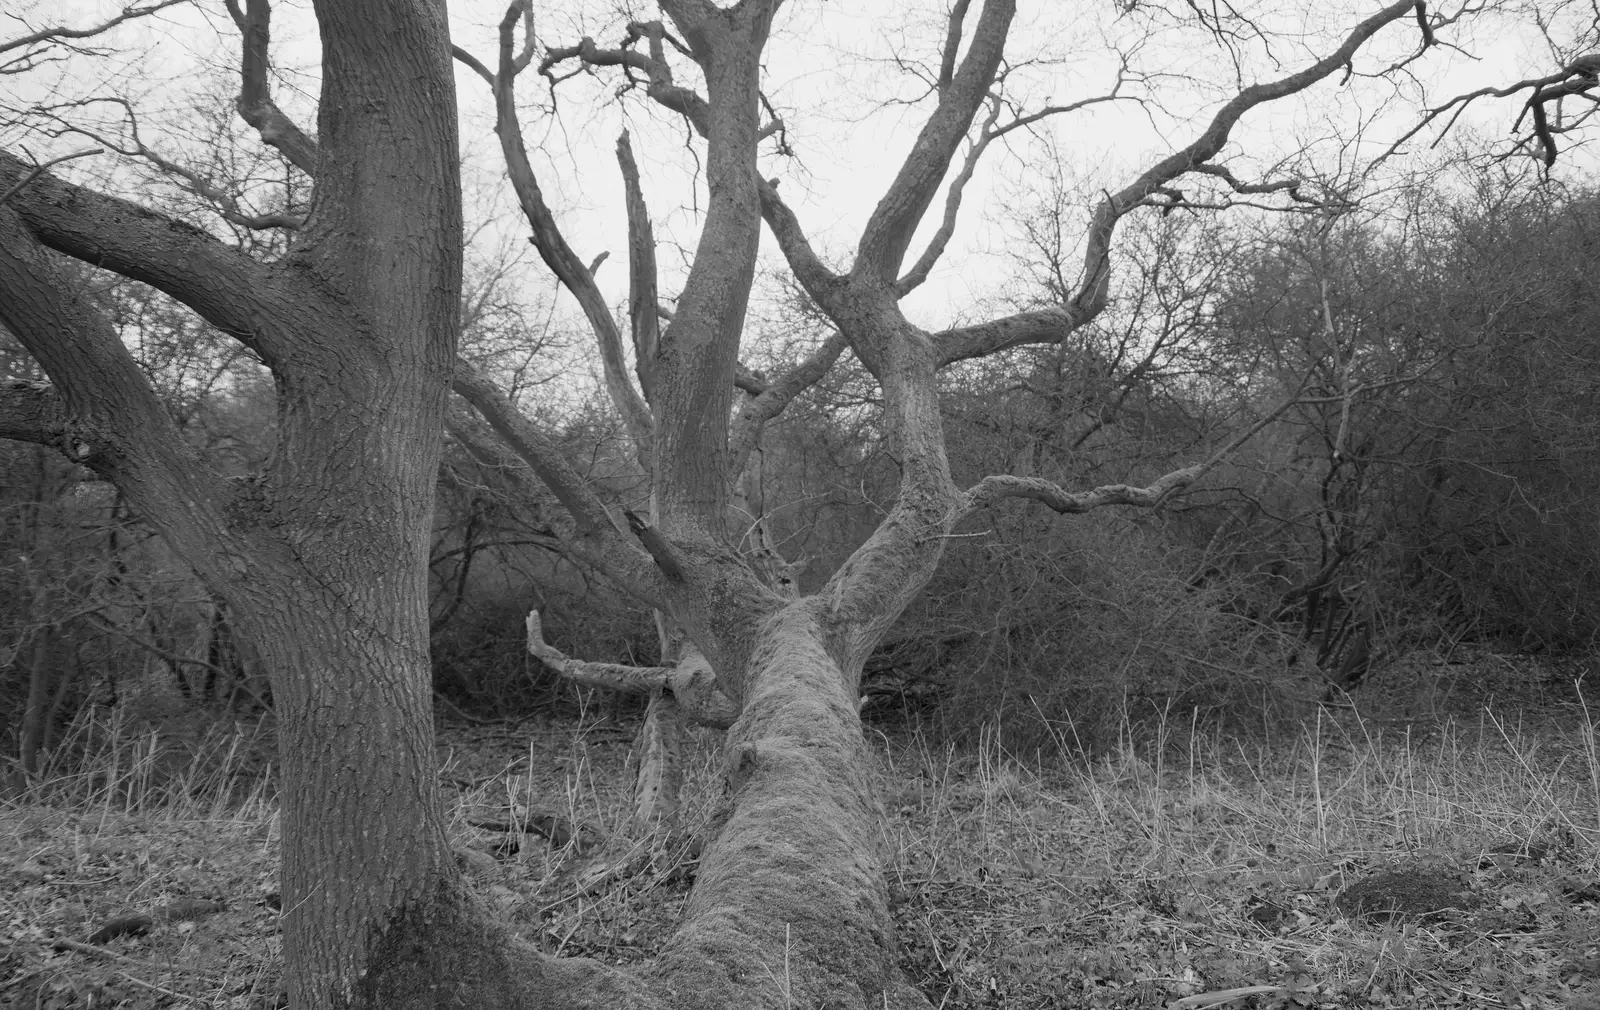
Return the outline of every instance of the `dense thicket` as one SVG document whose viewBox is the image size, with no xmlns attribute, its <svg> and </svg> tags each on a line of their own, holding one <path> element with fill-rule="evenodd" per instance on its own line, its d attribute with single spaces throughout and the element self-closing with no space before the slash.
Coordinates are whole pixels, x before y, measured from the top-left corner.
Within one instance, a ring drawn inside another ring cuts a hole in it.
<svg viewBox="0 0 1600 1010">
<path fill-rule="evenodd" d="M 1487 173 L 1451 190 L 1420 191 L 1382 212 L 1204 225 L 1174 214 L 1128 237 L 1128 263 L 1107 314 L 1073 343 L 948 372 L 943 391 L 952 468 L 966 482 L 998 470 L 1079 485 L 1143 481 L 1225 443 L 1248 413 L 1301 388 L 1301 401 L 1195 490 L 1158 511 L 1059 517 L 1012 502 L 966 524 L 933 582 L 868 665 L 869 715 L 914 712 L 957 734 L 1003 716 L 1013 743 L 1095 737 L 1099 715 L 1322 695 L 1409 651 L 1482 641 L 1503 648 L 1572 651 L 1593 643 L 1600 593 L 1600 301 L 1588 267 L 1600 254 L 1600 194 L 1525 186 Z M 80 706 L 159 689 L 167 700 L 259 709 L 271 698 L 230 639 L 227 616 L 109 487 L 37 446 L 0 444 L 0 612 L 6 747 L 30 768 Z M 560 509 L 531 495 L 525 470 L 451 445 L 441 472 L 432 569 L 436 689 L 452 704 L 481 716 L 571 699 L 572 693 L 525 654 L 521 616 L 538 606 L 551 644 L 581 657 L 648 665 L 658 649 L 652 619 L 559 546 Z M 873 386 L 844 364 L 767 429 L 750 491 L 781 553 L 800 563 L 803 590 L 818 585 L 882 517 L 898 475 L 872 434 Z M 224 468 L 245 473 L 270 442 L 273 396 L 254 363 L 155 297 L 124 284 L 96 290 L 188 435 Z M 643 486 L 627 440 L 603 407 L 551 419 L 571 457 L 593 481 L 624 497 Z M 30 361 L 5 345 L 5 378 L 33 379 Z M 766 346 L 774 364 L 795 341 L 776 332 Z"/>
</svg>

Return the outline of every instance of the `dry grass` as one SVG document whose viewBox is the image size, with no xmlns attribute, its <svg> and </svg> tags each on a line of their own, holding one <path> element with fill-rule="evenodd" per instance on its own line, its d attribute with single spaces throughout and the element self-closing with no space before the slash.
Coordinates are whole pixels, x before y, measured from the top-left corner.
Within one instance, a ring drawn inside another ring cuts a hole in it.
<svg viewBox="0 0 1600 1010">
<path fill-rule="evenodd" d="M 1600 887 L 1596 887 L 1600 815 L 1594 792 L 1594 721 L 1517 728 L 1486 714 L 1478 724 L 1379 728 L 1354 715 L 1314 718 L 1283 740 L 1248 743 L 1189 726 L 1165 725 L 1145 747 L 1131 741 L 1096 760 L 1041 765 L 1010 761 L 989 745 L 970 758 L 912 746 L 891 750 L 899 806 L 889 821 L 889 840 L 895 851 L 897 914 L 913 971 L 944 1006 L 1160 1006 L 1222 990 L 1261 987 L 1256 1006 L 1577 1006 L 1595 997 L 1600 974 Z M 1383 924 L 1347 919 L 1332 904 L 1338 890 L 1374 871 L 1399 866 L 1447 872 L 1479 895 L 1479 907 Z"/>
<path fill-rule="evenodd" d="M 276 875 L 277 818 L 269 768 L 260 763 L 261 736 L 257 728 L 179 726 L 178 731 L 131 725 L 121 710 L 106 720 L 80 719 L 36 774 L 25 779 L 21 794 L 0 806 L 0 1005 L 34 1008 L 196 1006 L 257 1007 L 276 1003 L 279 951 L 275 914 L 259 902 Z M 149 937 L 113 940 L 101 955 L 54 949 L 58 940 L 82 941 L 109 919 L 200 897 L 223 900 L 230 911 L 205 920 L 162 922 Z"/>
<path fill-rule="evenodd" d="M 1350 710 L 1311 710 L 1303 722 L 1240 736 L 1173 712 L 1089 759 L 1064 724 L 1052 752 L 1006 755 L 990 733 L 971 753 L 939 748 L 919 734 L 876 735 L 883 771 L 888 887 L 910 974 L 938 1007 L 1224 1006 L 1208 994 L 1238 989 L 1234 1007 L 1600 1007 L 1600 714 L 1570 706 L 1519 719 L 1486 709 L 1473 719 L 1386 723 Z M 264 898 L 274 887 L 277 841 L 274 802 L 252 738 L 243 732 L 167 732 L 115 722 L 78 728 L 74 743 L 0 811 L 0 1004 L 36 1007 L 275 1006 L 280 998 L 276 914 Z M 539 722 L 442 732 L 441 769 L 458 843 L 498 854 L 475 871 L 478 888 L 530 938 L 551 952 L 641 962 L 668 936 L 693 878 L 693 832 L 708 823 L 721 785 L 713 739 L 701 737 L 690 762 L 681 835 L 630 842 L 625 763 L 630 727 L 586 717 L 576 725 Z M 1346 918 L 1332 900 L 1348 883 L 1396 865 L 1444 871 L 1477 896 L 1472 906 L 1384 923 Z M 227 911 L 106 942 L 108 956 L 51 947 L 58 938 L 81 941 L 106 918 L 193 897 L 224 900 Z M 472 826 L 545 811 L 591 825 L 610 842 L 594 852 Z M 770 965 L 772 985 L 787 988 L 788 964 Z M 599 871 L 622 864 L 633 872 L 595 883 Z"/>
</svg>

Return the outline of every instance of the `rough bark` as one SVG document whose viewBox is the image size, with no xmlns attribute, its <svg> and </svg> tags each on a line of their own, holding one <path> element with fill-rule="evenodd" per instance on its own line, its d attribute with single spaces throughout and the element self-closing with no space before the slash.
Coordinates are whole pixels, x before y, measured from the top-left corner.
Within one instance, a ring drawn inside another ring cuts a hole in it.
<svg viewBox="0 0 1600 1010">
<path fill-rule="evenodd" d="M 11 387 L 0 411 L 4 434 L 46 442 L 114 482 L 228 605 L 271 677 L 282 746 L 284 946 L 291 1000 L 304 1007 L 360 1004 L 360 986 L 386 990 L 384 951 L 403 943 L 444 949 L 456 936 L 438 925 L 468 913 L 442 822 L 432 741 L 425 566 L 444 401 L 453 364 L 461 253 L 453 88 L 442 6 L 370 1 L 317 6 L 322 31 L 324 84 L 316 145 L 316 201 L 284 262 L 262 265 L 183 223 L 43 174 L 15 191 L 0 212 L 0 316 L 51 376 L 52 387 Z M 274 371 L 279 395 L 279 446 L 269 469 L 246 480 L 225 480 L 202 466 L 105 320 L 83 299 L 46 246 L 159 287 L 256 350 Z M 0 153 L 0 190 L 22 181 L 30 166 Z M 521 976 L 508 969 L 473 983 L 491 989 Z M 383 1006 L 434 1003 L 418 990 Z"/>
</svg>

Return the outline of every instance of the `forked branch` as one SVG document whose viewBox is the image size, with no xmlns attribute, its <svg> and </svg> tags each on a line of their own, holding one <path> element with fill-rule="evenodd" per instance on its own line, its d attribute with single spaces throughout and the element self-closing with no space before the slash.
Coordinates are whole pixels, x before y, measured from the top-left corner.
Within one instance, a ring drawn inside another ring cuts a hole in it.
<svg viewBox="0 0 1600 1010">
<path fill-rule="evenodd" d="M 673 666 L 639 667 L 574 659 L 551 646 L 543 638 L 541 618 L 537 610 L 531 610 L 526 619 L 526 643 L 528 651 L 560 676 L 577 684 L 637 695 L 648 695 L 655 689 L 669 689 L 688 715 L 698 723 L 725 729 L 738 717 L 737 707 L 717 688 L 715 676 L 701 655 L 691 649 L 680 663 Z"/>
<path fill-rule="evenodd" d="M 532 12 L 527 0 L 513 0 L 500 23 L 497 71 L 493 72 L 459 47 L 452 47 L 456 59 L 472 68 L 490 84 L 496 107 L 496 127 L 511 184 L 533 233 L 530 240 L 549 269 L 579 303 L 595 336 L 602 360 L 608 391 L 630 433 L 642 450 L 649 445 L 654 423 L 649 407 L 628 378 L 621 335 L 591 270 L 570 246 L 547 205 L 528 156 L 515 103 L 515 82 L 518 74 L 530 64 L 533 44 L 529 27 L 521 53 L 517 49 L 517 28 L 520 21 L 531 22 Z"/>
<path fill-rule="evenodd" d="M 1216 112 L 1204 131 L 1188 145 L 1157 162 L 1116 193 L 1107 193 L 1094 210 L 1088 232 L 1081 284 L 1064 307 L 1021 313 L 972 326 L 952 328 L 935 336 L 936 356 L 941 365 L 987 355 L 1024 344 L 1058 342 L 1102 311 L 1109 296 L 1112 245 L 1116 226 L 1123 215 L 1161 195 L 1172 200 L 1171 183 L 1188 173 L 1202 171 L 1233 184 L 1232 174 L 1207 164 L 1223 150 L 1235 125 L 1251 109 L 1304 91 L 1348 66 L 1362 46 L 1383 28 L 1412 14 L 1417 0 L 1399 0 L 1359 23 L 1332 52 L 1300 71 L 1277 80 L 1246 87 Z"/>
<path fill-rule="evenodd" d="M 684 116 L 701 136 L 708 136 L 710 129 L 710 109 L 706 99 L 691 89 L 677 85 L 665 53 L 664 42 L 670 39 L 674 47 L 687 55 L 689 48 L 671 36 L 660 22 L 634 22 L 629 24 L 623 45 L 615 49 L 602 49 L 589 37 L 584 37 L 576 45 L 549 49 L 538 70 L 554 84 L 561 79 L 555 72 L 565 62 L 576 59 L 582 67 L 615 66 L 623 68 L 630 82 L 634 81 L 631 71 L 638 71 L 646 77 L 646 93 L 659 104 Z M 642 53 L 633 47 L 642 40 L 646 42 L 648 53 Z"/>
<path fill-rule="evenodd" d="M 730 442 L 734 460 L 732 471 L 735 475 L 742 473 L 749 454 L 758 442 L 765 424 L 783 411 L 795 398 L 822 378 L 849 345 L 843 334 L 835 330 L 806 358 L 770 382 L 759 384 L 759 392 L 751 393 L 738 408 L 730 434 Z M 750 388 L 758 388 L 753 382 Z"/>
<path fill-rule="evenodd" d="M 225 496 L 223 483 L 199 461 L 193 449 L 181 437 L 145 375 L 102 312 L 86 299 L 59 257 L 51 254 L 20 214 L 0 204 L 0 324 L 16 336 L 55 383 L 9 382 L 0 387 L 0 435 L 48 445 L 108 478 L 132 481 L 182 499 L 195 514 L 205 514 L 210 504 Z"/>
<path fill-rule="evenodd" d="M 1077 514 L 1112 505 L 1130 505 L 1150 508 L 1157 507 L 1174 494 L 1189 487 L 1288 410 L 1302 401 L 1297 390 L 1296 394 L 1287 398 L 1261 417 L 1203 462 L 1167 473 L 1147 486 L 1140 487 L 1123 484 L 1106 485 L 1080 492 L 1070 492 L 1048 480 L 1010 475 L 995 475 L 984 478 L 963 493 L 956 510 L 956 518 L 965 517 L 1004 498 L 1022 498 L 1037 501 L 1061 514 Z"/>
<path fill-rule="evenodd" d="M 45 45 L 55 42 L 84 39 L 98 36 L 127 21 L 149 16 L 189 0 L 160 0 L 145 6 L 129 5 L 117 15 L 99 24 L 83 29 L 76 29 L 60 26 L 42 29 L 17 38 L 0 42 L 0 54 L 24 47 Z"/>
<path fill-rule="evenodd" d="M 987 95 L 1000 63 L 1009 27 L 1015 12 L 1015 0 L 985 0 L 965 56 L 947 86 L 941 90 L 939 103 L 920 132 L 911 151 L 863 229 L 853 272 L 887 286 L 894 286 L 913 233 L 934 198 L 953 157 Z"/>
<path fill-rule="evenodd" d="M 777 180 L 761 180 L 759 190 L 763 217 L 793 273 L 804 289 L 820 303 L 825 303 L 830 292 L 840 289 L 846 280 L 823 263 L 810 244 L 797 217 L 778 194 Z"/>
<path fill-rule="evenodd" d="M 242 118 L 257 131 L 263 142 L 277 149 L 296 167 L 314 179 L 317 174 L 318 149 L 316 141 L 299 128 L 276 104 L 272 97 L 269 78 L 270 64 L 270 0 L 246 0 L 242 10 L 238 0 L 225 0 L 229 12 L 242 34 L 241 87 L 237 108 Z"/>
<path fill-rule="evenodd" d="M 923 283 L 946 249 L 955 229 L 965 188 L 973 176 L 980 160 L 993 141 L 1050 117 L 1069 113 L 1103 103 L 1122 100 L 1121 88 L 1126 81 L 1127 66 L 1119 68 L 1117 80 L 1106 93 L 1064 104 L 1047 106 L 1029 113 L 1017 115 L 1002 125 L 999 121 L 1006 104 L 1001 93 L 990 94 L 988 101 L 990 110 L 969 147 L 961 168 L 947 188 L 945 208 L 940 224 L 921 257 L 895 284 L 895 296 L 903 297 Z"/>
<path fill-rule="evenodd" d="M 1415 125 L 1404 133 L 1379 157 L 1381 161 L 1393 156 L 1410 140 L 1442 117 L 1446 121 L 1430 147 L 1441 142 L 1468 107 L 1480 99 L 1509 97 L 1526 90 L 1531 93 L 1512 129 L 1517 131 L 1525 116 L 1531 116 L 1533 123 L 1533 138 L 1540 146 L 1542 159 L 1548 167 L 1553 164 L 1557 153 L 1552 134 L 1563 131 L 1550 125 L 1547 106 L 1569 96 L 1578 95 L 1594 100 L 1596 90 L 1600 87 L 1600 53 L 1590 53 L 1575 59 L 1558 72 L 1537 78 L 1527 78 L 1503 87 L 1486 87 L 1455 96 L 1439 106 L 1428 109 Z"/>
</svg>

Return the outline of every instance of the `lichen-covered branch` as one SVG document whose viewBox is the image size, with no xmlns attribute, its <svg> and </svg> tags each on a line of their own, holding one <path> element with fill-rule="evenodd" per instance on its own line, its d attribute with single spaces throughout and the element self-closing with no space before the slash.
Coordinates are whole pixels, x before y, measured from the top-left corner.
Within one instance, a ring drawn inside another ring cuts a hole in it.
<svg viewBox="0 0 1600 1010">
<path fill-rule="evenodd" d="M 1123 484 L 1105 485 L 1083 492 L 1069 492 L 1053 482 L 1040 478 L 1000 475 L 986 477 L 968 491 L 962 506 L 963 515 L 991 505 L 1003 498 L 1024 498 L 1039 502 L 1059 513 L 1068 514 L 1082 513 L 1110 505 L 1155 506 L 1180 489 L 1190 486 L 1201 474 L 1202 468 L 1198 465 L 1170 472 L 1148 486 L 1138 487 Z"/>
<path fill-rule="evenodd" d="M 691 649 L 678 664 L 671 666 L 641 667 L 573 659 L 544 641 L 540 613 L 532 609 L 526 619 L 526 642 L 529 653 L 564 678 L 578 684 L 636 695 L 648 695 L 655 690 L 669 690 L 688 715 L 697 723 L 725 729 L 738 717 L 737 707 L 717 688 L 715 676 L 701 654 Z"/>
</svg>

